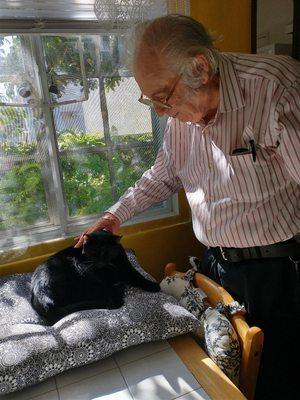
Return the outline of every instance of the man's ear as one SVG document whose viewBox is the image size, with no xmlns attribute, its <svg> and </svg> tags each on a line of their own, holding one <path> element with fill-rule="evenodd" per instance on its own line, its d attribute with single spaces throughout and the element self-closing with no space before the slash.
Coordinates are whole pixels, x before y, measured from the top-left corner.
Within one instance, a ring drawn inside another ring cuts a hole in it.
<svg viewBox="0 0 300 400">
<path fill-rule="evenodd" d="M 201 78 L 202 85 L 204 85 L 208 83 L 210 79 L 210 65 L 205 55 L 201 54 L 199 54 L 195 56 L 194 68 L 193 72 L 195 77 L 197 77 Z"/>
</svg>

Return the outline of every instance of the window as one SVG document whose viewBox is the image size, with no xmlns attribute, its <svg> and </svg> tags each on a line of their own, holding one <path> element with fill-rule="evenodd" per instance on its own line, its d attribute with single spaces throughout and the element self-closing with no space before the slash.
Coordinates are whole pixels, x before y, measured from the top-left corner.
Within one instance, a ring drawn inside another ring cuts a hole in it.
<svg viewBox="0 0 300 400">
<path fill-rule="evenodd" d="M 98 34 L 48 34 L 0 36 L 0 248 L 13 247 L 79 233 L 112 204 L 152 165 L 162 138 L 164 122 L 144 106 L 138 103 L 139 90 L 134 80 L 123 67 L 123 39 L 121 35 L 102 33 Z M 143 219 L 169 215 L 177 208 L 174 199 L 157 205 L 139 217 Z"/>
</svg>

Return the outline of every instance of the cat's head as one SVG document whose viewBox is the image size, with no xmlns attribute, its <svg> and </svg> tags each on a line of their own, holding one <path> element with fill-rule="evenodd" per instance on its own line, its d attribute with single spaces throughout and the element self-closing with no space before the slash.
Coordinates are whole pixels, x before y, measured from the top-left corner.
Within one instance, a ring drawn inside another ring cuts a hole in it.
<svg viewBox="0 0 300 400">
<path fill-rule="evenodd" d="M 101 230 L 88 235 L 88 240 L 83 247 L 82 252 L 89 258 L 99 261 L 107 262 L 111 262 L 119 256 L 124 250 L 120 243 L 121 236 L 115 235 L 107 231 Z"/>
</svg>

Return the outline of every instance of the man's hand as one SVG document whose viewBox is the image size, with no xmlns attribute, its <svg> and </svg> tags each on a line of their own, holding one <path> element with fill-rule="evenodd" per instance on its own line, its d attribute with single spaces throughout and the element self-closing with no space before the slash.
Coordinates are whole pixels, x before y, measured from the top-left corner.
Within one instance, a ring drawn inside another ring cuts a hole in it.
<svg viewBox="0 0 300 400">
<path fill-rule="evenodd" d="M 78 248 L 79 248 L 88 241 L 88 235 L 96 231 L 103 230 L 109 231 L 110 232 L 114 234 L 116 234 L 120 228 L 120 222 L 117 217 L 116 217 L 112 214 L 107 212 L 98 220 L 95 223 L 79 236 L 75 237 L 74 240 L 77 241 L 76 245 L 73 247 Z"/>
</svg>

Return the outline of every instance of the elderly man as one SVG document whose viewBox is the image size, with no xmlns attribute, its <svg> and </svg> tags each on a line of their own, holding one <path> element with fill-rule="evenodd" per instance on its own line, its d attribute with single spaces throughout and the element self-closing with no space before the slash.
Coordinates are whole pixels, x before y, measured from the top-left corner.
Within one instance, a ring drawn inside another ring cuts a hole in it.
<svg viewBox="0 0 300 400">
<path fill-rule="evenodd" d="M 245 303 L 251 324 L 256 324 L 264 329 L 266 336 L 264 356 L 257 398 L 294 398 L 292 377 L 286 381 L 280 369 L 287 370 L 284 355 L 296 350 L 294 334 L 299 316 L 299 288 L 298 265 L 300 258 L 300 161 L 300 64 L 289 57 L 220 53 L 213 47 L 212 39 L 201 24 L 189 17 L 170 15 L 142 25 L 137 31 L 133 57 L 134 76 L 141 90 L 140 102 L 154 107 L 158 115 L 168 114 L 169 118 L 164 137 L 164 142 L 151 169 L 145 172 L 139 181 L 132 187 L 91 227 L 77 239 L 78 248 L 87 238 L 84 234 L 100 229 L 117 232 L 122 223 L 155 203 L 166 199 L 183 186 L 191 209 L 194 232 L 198 240 L 208 247 L 202 265 L 202 271 L 223 285 L 237 299 Z"/>
</svg>

